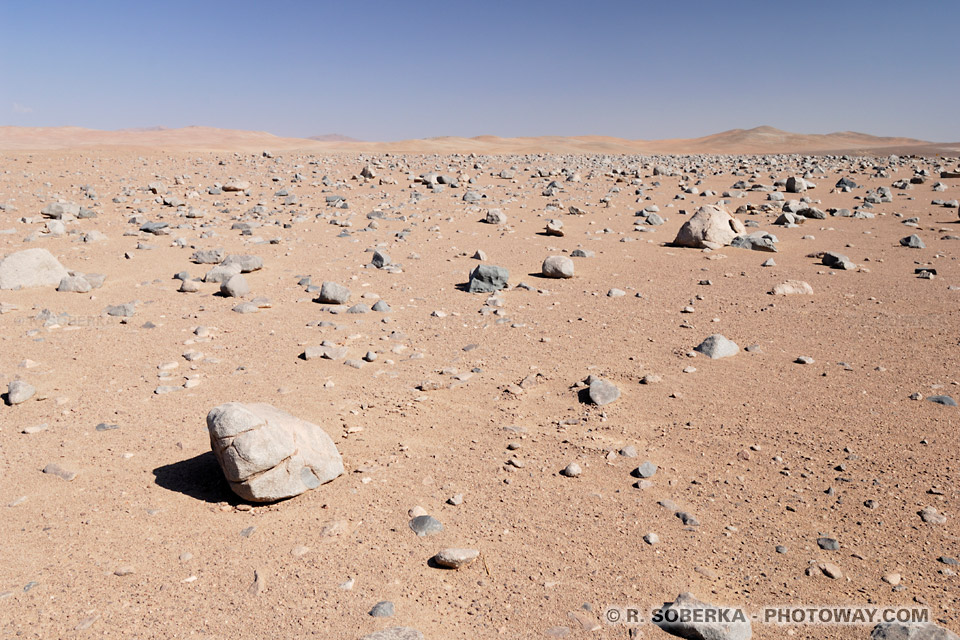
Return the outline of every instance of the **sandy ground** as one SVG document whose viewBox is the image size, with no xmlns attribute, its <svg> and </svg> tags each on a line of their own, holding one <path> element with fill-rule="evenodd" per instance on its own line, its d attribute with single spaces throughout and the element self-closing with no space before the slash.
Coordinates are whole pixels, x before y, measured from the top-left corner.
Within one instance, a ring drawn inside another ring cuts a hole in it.
<svg viewBox="0 0 960 640">
<path fill-rule="evenodd" d="M 0 239 L 0 255 L 34 247 L 48 248 L 68 269 L 107 274 L 104 287 L 82 295 L 45 288 L 0 292 L 0 353 L 0 385 L 20 377 L 38 388 L 31 401 L 0 408 L 0 632 L 3 638 L 357 638 L 385 627 L 412 626 L 429 638 L 627 638 L 629 629 L 602 621 L 608 606 L 651 609 L 688 590 L 704 601 L 756 610 L 769 605 L 925 605 L 945 627 L 960 632 L 960 580 L 939 557 L 960 558 L 958 498 L 958 408 L 910 399 L 911 394 L 960 396 L 960 239 L 958 212 L 929 204 L 933 198 L 960 198 L 960 180 L 928 180 L 874 207 L 875 219 L 829 217 L 789 229 L 771 225 L 779 213 L 737 214 L 780 238 L 776 255 L 729 247 L 711 252 L 668 246 L 689 215 L 756 171 L 758 183 L 802 174 L 795 159 L 738 162 L 673 159 L 684 177 L 652 176 L 653 162 L 622 156 L 384 156 L 278 151 L 274 154 L 91 149 L 0 153 Z M 348 471 L 331 483 L 290 500 L 251 507 L 232 495 L 211 453 L 204 419 L 210 408 L 227 401 L 266 402 L 321 425 L 335 440 Z M 254 296 L 267 296 L 273 307 L 242 315 L 208 283 L 197 294 L 179 293 L 175 272 L 201 277 L 209 267 L 189 262 L 197 248 L 261 256 L 265 267 L 247 276 Z M 858 206 L 868 190 L 933 169 L 938 161 L 905 160 L 884 177 L 872 177 L 875 160 L 822 161 L 809 195 L 820 209 Z M 391 313 L 332 314 L 297 282 L 304 276 L 346 284 L 357 302 L 387 301 Z M 510 271 L 510 287 L 494 299 L 462 291 L 479 250 Z M 64 237 L 43 237 L 39 209 L 59 199 L 94 208 L 98 217 L 69 222 Z M 871 628 L 752 625 L 755 638 L 867 638 Z M 346 346 L 351 359 L 373 350 L 379 357 L 358 370 L 337 361 L 299 359 L 304 348 L 326 340 Z M 579 383 L 593 373 L 617 384 L 621 398 L 603 408 L 581 402 Z M 576 277 L 555 281 L 538 276 L 542 259 L 581 248 L 596 256 L 575 259 Z M 478 548 L 482 558 L 458 572 L 434 568 L 428 560 L 445 546 Z M 688 355 L 701 340 L 717 332 L 739 343 L 742 352 L 720 361 Z M 419 539 L 408 527 L 409 511 L 418 505 L 443 523 L 441 534 Z M 207 217 L 189 220 L 146 189 L 153 182 Z M 464 178 L 437 193 L 410 179 L 430 171 Z M 771 296 L 771 288 L 789 278 L 810 282 L 813 296 Z M 656 203 L 666 224 L 635 232 L 635 211 Z M 810 254 L 841 251 L 861 268 L 831 271 Z M 630 472 L 647 459 L 660 467 L 649 488 L 638 489 Z M 233 179 L 250 181 L 250 193 L 207 194 L 207 187 Z M 389 253 L 401 274 L 368 267 L 373 248 Z M 170 235 L 138 233 L 137 212 L 146 220 L 170 222 Z M 581 182 L 532 175 L 537 168 L 578 170 Z M 133 318 L 107 317 L 106 306 L 139 301 Z M 701 523 L 687 527 L 661 501 L 672 500 Z M 70 482 L 40 471 L 51 462 L 78 473 Z M 944 524 L 925 523 L 917 513 L 929 505 L 948 517 Z M 842 175 L 866 186 L 847 194 L 831 189 Z M 747 192 L 729 206 L 766 203 L 766 192 Z M 367 615 L 383 599 L 396 604 L 391 619 Z M 548 218 L 563 220 L 565 237 L 542 235 Z M 491 207 L 508 215 L 504 226 L 480 222 Z M 899 238 L 920 234 L 926 249 L 902 248 Z M 182 385 L 192 377 L 198 385 L 158 396 L 159 385 Z M 329 208 L 325 196 L 344 195 L 350 209 Z M 237 220 L 258 223 L 249 236 L 230 228 Z M 83 243 L 76 231 L 105 233 L 102 242 Z M 558 472 L 574 460 L 584 471 L 577 479 Z M 837 538 L 840 550 L 819 550 L 820 536 Z M 70 315 L 58 324 L 37 317 L 44 310 Z M 843 576 L 831 580 L 817 567 L 836 564 Z M 564 189 L 552 198 L 540 194 L 552 179 Z M 635 637 L 669 637 L 648 624 Z M 935 267 L 935 279 L 918 279 L 915 268 Z M 476 205 L 461 200 L 468 189 L 485 195 Z M 298 195 L 298 203 L 284 206 L 279 189 Z M 366 215 L 377 209 L 386 215 L 371 229 Z M 679 194 L 694 184 L 717 195 Z M 376 178 L 353 179 L 370 162 Z M 896 589 L 881 578 L 896 572 L 903 578 Z M 514 165 L 514 180 L 497 177 Z M 638 458 L 616 453 L 635 446 Z"/>
</svg>

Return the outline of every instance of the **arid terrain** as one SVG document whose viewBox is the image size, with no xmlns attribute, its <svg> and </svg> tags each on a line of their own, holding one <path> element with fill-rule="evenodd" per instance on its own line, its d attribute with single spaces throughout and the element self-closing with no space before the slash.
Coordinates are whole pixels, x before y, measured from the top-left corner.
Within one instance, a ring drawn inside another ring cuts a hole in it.
<svg viewBox="0 0 960 640">
<path fill-rule="evenodd" d="M 0 257 L 40 248 L 92 285 L 73 292 L 50 285 L 0 290 L 0 391 L 9 393 L 0 409 L 0 638 L 358 638 L 391 628 L 379 638 L 453 638 L 670 638 L 654 625 L 607 624 L 609 607 L 651 610 L 689 591 L 702 601 L 757 611 L 772 605 L 926 606 L 939 626 L 960 633 L 960 410 L 948 400 L 960 400 L 960 145 L 846 134 L 804 136 L 763 128 L 683 141 L 625 141 L 601 138 L 445 138 L 399 143 L 316 141 L 204 129 L 109 132 L 0 128 Z M 211 450 L 206 414 L 226 402 L 266 403 L 323 427 L 342 455 L 345 474 L 297 497 L 270 503 L 247 502 L 232 492 Z M 673 240 L 702 206 L 719 204 L 734 217 L 746 246 L 681 247 Z M 873 626 L 783 626 L 753 622 L 753 638 L 870 638 Z M 243 276 L 250 291 L 226 296 L 208 272 L 230 255 L 260 258 Z M 470 293 L 470 273 L 482 263 L 510 271 L 502 292 Z M 457 570 L 439 567 L 433 557 L 447 547 L 478 550 L 479 558 Z M 734 356 L 712 359 L 693 349 L 717 333 L 739 345 Z M 589 376 L 615 385 L 620 397 L 601 406 L 590 398 Z M 573 278 L 543 277 L 548 255 L 572 260 Z M 408 524 L 419 513 L 435 517 L 443 531 L 419 537 Z M 325 281 L 351 291 L 343 305 L 316 301 Z M 807 284 L 812 293 L 772 294 L 788 280 Z M 369 615 L 384 600 L 394 605 L 390 617 Z"/>
</svg>

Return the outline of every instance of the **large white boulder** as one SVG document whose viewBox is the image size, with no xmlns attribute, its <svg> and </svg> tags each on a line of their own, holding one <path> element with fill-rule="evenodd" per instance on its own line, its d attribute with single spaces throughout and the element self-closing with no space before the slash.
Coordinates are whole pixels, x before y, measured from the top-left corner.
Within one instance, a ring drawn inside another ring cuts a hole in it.
<svg viewBox="0 0 960 640">
<path fill-rule="evenodd" d="M 67 271 L 51 253 L 45 249 L 35 248 L 12 253 L 0 262 L 0 289 L 8 289 L 27 288 L 59 285 L 62 279 L 69 275 Z"/>
<path fill-rule="evenodd" d="M 716 205 L 705 205 L 696 211 L 690 219 L 682 225 L 674 241 L 675 245 L 684 247 L 717 249 L 730 244 L 736 236 L 745 232 L 745 226 L 730 214 L 725 207 Z"/>
<path fill-rule="evenodd" d="M 269 502 L 295 496 L 333 480 L 344 472 L 342 459 L 332 439 L 318 426 L 264 403 L 246 404 L 233 402 L 217 406 L 207 414 L 207 423 L 212 449 L 233 491 L 244 499 L 257 502 Z"/>
</svg>

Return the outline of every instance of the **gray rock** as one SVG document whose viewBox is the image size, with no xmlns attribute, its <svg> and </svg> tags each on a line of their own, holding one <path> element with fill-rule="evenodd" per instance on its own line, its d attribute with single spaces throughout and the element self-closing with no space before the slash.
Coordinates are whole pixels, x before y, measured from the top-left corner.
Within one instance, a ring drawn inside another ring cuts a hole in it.
<svg viewBox="0 0 960 640">
<path fill-rule="evenodd" d="M 371 310 L 365 303 L 359 303 L 354 305 L 347 309 L 346 313 L 351 314 L 360 314 L 367 313 Z"/>
<path fill-rule="evenodd" d="M 241 268 L 238 264 L 224 265 L 221 264 L 214 267 L 207 272 L 204 277 L 204 282 L 209 283 L 221 283 L 233 276 L 241 274 Z"/>
<path fill-rule="evenodd" d="M 634 470 L 634 475 L 638 477 L 646 479 L 654 476 L 658 470 L 658 466 L 650 461 L 646 461 Z"/>
<path fill-rule="evenodd" d="M 331 438 L 318 426 L 264 403 L 246 404 L 233 402 L 217 406 L 207 414 L 207 425 L 213 450 L 232 490 L 242 498 L 257 502 L 269 502 L 295 496 L 328 482 L 342 474 L 344 470 L 342 459 Z"/>
<path fill-rule="evenodd" d="M 577 249 L 571 252 L 571 257 L 575 257 L 590 258 L 595 257 L 595 252 L 591 250 Z"/>
<path fill-rule="evenodd" d="M 720 334 L 715 334 L 710 336 L 693 349 L 696 351 L 702 353 L 712 359 L 717 359 L 736 355 L 740 350 L 737 344 Z"/>
<path fill-rule="evenodd" d="M 9 383 L 6 401 L 10 405 L 16 405 L 25 402 L 35 395 L 36 391 L 35 387 L 28 383 L 22 380 L 14 380 Z"/>
<path fill-rule="evenodd" d="M 562 279 L 572 278 L 574 275 L 574 264 L 572 260 L 565 256 L 549 256 L 542 262 L 541 274 L 545 277 L 549 278 Z"/>
<path fill-rule="evenodd" d="M 659 226 L 664 224 L 665 220 L 660 216 L 656 213 L 651 212 L 646 215 L 644 220 L 647 225 L 654 226 Z"/>
<path fill-rule="evenodd" d="M 911 236 L 905 237 L 900 240 L 900 245 L 910 248 L 917 248 L 922 249 L 926 246 L 918 235 L 912 234 Z"/>
<path fill-rule="evenodd" d="M 489 224 L 501 225 L 507 223 L 507 216 L 499 209 L 489 209 L 483 221 Z"/>
<path fill-rule="evenodd" d="M 582 475 L 582 469 L 580 465 L 575 462 L 571 462 L 565 467 L 560 472 L 560 474 L 566 477 L 576 478 Z"/>
<path fill-rule="evenodd" d="M 98 289 L 102 287 L 104 283 L 106 278 L 106 274 L 91 273 L 82 274 L 83 277 L 88 283 L 92 289 Z"/>
<path fill-rule="evenodd" d="M 84 276 L 79 274 L 72 274 L 62 278 L 57 288 L 57 292 L 73 292 L 84 293 L 89 292 L 92 288 L 92 286 Z"/>
<path fill-rule="evenodd" d="M 242 298 L 250 293 L 250 288 L 244 276 L 239 274 L 235 274 L 228 279 L 221 283 L 220 290 L 221 294 L 227 297 L 235 297 Z"/>
<path fill-rule="evenodd" d="M 945 406 L 955 407 L 959 405 L 951 396 L 947 395 L 935 395 L 927 398 L 928 401 Z"/>
<path fill-rule="evenodd" d="M 817 543 L 820 549 L 827 550 L 840 550 L 840 544 L 836 539 L 827 537 L 821 537 L 817 539 Z"/>
<path fill-rule="evenodd" d="M 396 611 L 393 603 L 389 601 L 380 601 L 370 610 L 369 615 L 373 617 L 392 617 Z"/>
<path fill-rule="evenodd" d="M 493 265 L 481 264 L 474 268 L 470 274 L 470 278 L 468 286 L 468 291 L 472 293 L 490 293 L 504 289 L 507 285 L 509 277 L 509 271 L 505 268 Z"/>
<path fill-rule="evenodd" d="M 349 299 L 351 295 L 351 291 L 346 287 L 330 281 L 326 281 L 322 285 L 316 301 L 321 303 L 332 304 L 345 304 Z"/>
<path fill-rule="evenodd" d="M 263 268 L 263 260 L 259 256 L 247 255 L 229 255 L 223 260 L 222 264 L 226 266 L 232 265 L 236 265 L 240 267 L 241 273 L 248 273 L 259 270 Z"/>
<path fill-rule="evenodd" d="M 433 535 L 442 531 L 443 527 L 439 521 L 430 515 L 421 515 L 410 520 L 409 525 L 411 529 L 415 532 L 417 536 L 422 537 Z"/>
<path fill-rule="evenodd" d="M 468 565 L 474 561 L 479 555 L 479 551 L 474 549 L 447 548 L 442 550 L 437 554 L 433 558 L 437 565 L 448 568 L 457 569 Z"/>
<path fill-rule="evenodd" d="M 857 184 L 853 180 L 848 177 L 841 177 L 835 185 L 835 188 L 840 189 L 847 189 L 847 190 L 856 188 Z"/>
<path fill-rule="evenodd" d="M 113 305 L 106 307 L 105 311 L 109 316 L 116 317 L 132 317 L 135 313 L 135 303 L 131 302 L 118 305 Z"/>
<path fill-rule="evenodd" d="M 33 248 L 13 253 L 0 260 L 0 290 L 49 286 L 57 286 L 69 273 L 47 249 Z"/>
<path fill-rule="evenodd" d="M 72 203 L 51 203 L 44 207 L 40 212 L 42 216 L 57 220 L 79 216 L 81 208 L 80 205 Z"/>
<path fill-rule="evenodd" d="M 855 270 L 856 266 L 847 256 L 834 252 L 826 252 L 822 259 L 822 263 L 826 266 L 831 268 L 843 270 Z"/>
<path fill-rule="evenodd" d="M 378 269 L 388 265 L 392 264 L 391 258 L 385 253 L 379 251 L 375 251 L 371 260 L 371 264 Z"/>
<path fill-rule="evenodd" d="M 769 252 L 779 252 L 772 238 L 765 234 L 763 235 L 743 235 L 737 236 L 731 241 L 730 246 L 737 248 L 749 249 L 751 250 Z"/>
<path fill-rule="evenodd" d="M 169 223 L 158 221 L 148 221 L 140 226 L 140 231 L 156 235 L 168 235 L 170 232 L 169 227 Z"/>
<path fill-rule="evenodd" d="M 871 640 L 960 640 L 960 636 L 946 629 L 931 623 L 895 623 L 879 623 L 873 630 L 870 636 Z"/>
<path fill-rule="evenodd" d="M 655 622 L 662 630 L 671 635 L 689 640 L 749 640 L 752 635 L 752 628 L 747 615 L 743 621 L 729 622 L 697 622 L 693 619 L 702 620 L 705 616 L 688 615 L 691 621 L 685 622 L 678 620 L 672 622 L 674 614 L 669 614 L 666 610 L 699 610 L 714 609 L 714 606 L 697 600 L 691 593 L 681 593 L 674 602 L 665 604 L 661 611 L 663 620 Z"/>
<path fill-rule="evenodd" d="M 198 264 L 220 264 L 224 259 L 224 253 L 223 249 L 211 249 L 207 250 L 199 250 L 194 252 L 191 256 L 191 261 Z"/>
<path fill-rule="evenodd" d="M 792 176 L 787 179 L 785 187 L 788 193 L 800 193 L 807 190 L 807 182 L 802 178 Z"/>
<path fill-rule="evenodd" d="M 590 383 L 588 389 L 588 395 L 592 403 L 602 406 L 612 403 L 620 397 L 621 393 L 619 389 L 611 382 L 598 378 L 594 378 Z"/>
<path fill-rule="evenodd" d="M 372 306 L 372 310 L 378 312 L 385 313 L 389 313 L 391 310 L 390 306 L 383 300 L 380 300 Z"/>
</svg>

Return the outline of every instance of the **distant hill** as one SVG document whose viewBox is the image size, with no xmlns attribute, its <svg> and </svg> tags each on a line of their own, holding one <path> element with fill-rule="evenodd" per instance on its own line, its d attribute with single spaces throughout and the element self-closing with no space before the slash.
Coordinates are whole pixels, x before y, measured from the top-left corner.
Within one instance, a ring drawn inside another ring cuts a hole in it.
<svg viewBox="0 0 960 640">
<path fill-rule="evenodd" d="M 373 153 L 448 154 L 453 153 L 506 154 L 552 153 L 559 154 L 717 154 L 740 155 L 789 154 L 837 154 L 870 155 L 907 154 L 960 156 L 960 143 L 935 143 L 903 137 L 881 137 L 849 131 L 826 134 L 799 134 L 764 126 L 748 129 L 735 129 L 699 138 L 656 140 L 633 140 L 604 136 L 551 136 L 504 138 L 488 135 L 473 137 L 440 137 L 389 142 L 364 142 L 339 134 L 327 134 L 304 138 L 284 138 L 265 132 L 196 127 L 172 129 L 157 127 L 106 131 L 74 127 L 44 127 L 39 128 L 0 126 L 0 150 L 32 150 L 110 147 L 210 151 L 240 151 L 247 152 L 300 150 L 317 153 Z"/>
<path fill-rule="evenodd" d="M 334 134 L 327 134 L 311 136 L 305 139 L 323 142 L 345 142 L 350 143 L 357 142 L 361 142 L 361 140 L 340 134 L 332 133 Z"/>
<path fill-rule="evenodd" d="M 665 153 L 747 154 L 790 153 L 805 153 L 835 151 L 877 150 L 887 148 L 925 147 L 934 144 L 927 141 L 901 137 L 880 137 L 862 133 L 848 131 L 825 134 L 803 134 L 788 132 L 768 126 L 762 126 L 750 129 L 734 129 L 699 138 L 649 141 L 646 145 L 652 150 Z"/>
</svg>

